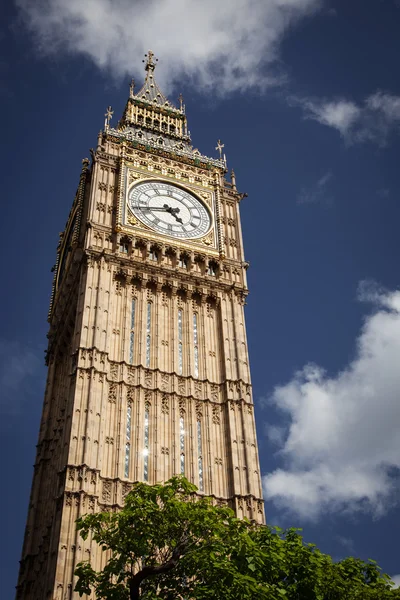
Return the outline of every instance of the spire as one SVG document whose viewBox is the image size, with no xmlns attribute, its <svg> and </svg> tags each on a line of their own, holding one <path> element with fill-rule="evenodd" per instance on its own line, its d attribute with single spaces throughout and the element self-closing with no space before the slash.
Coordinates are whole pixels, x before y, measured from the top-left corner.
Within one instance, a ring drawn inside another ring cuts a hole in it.
<svg viewBox="0 0 400 600">
<path fill-rule="evenodd" d="M 186 143 L 190 143 L 190 135 L 188 131 L 184 105 L 182 96 L 179 97 L 179 108 L 168 100 L 159 87 L 154 78 L 154 73 L 157 61 L 151 49 L 145 56 L 145 80 L 142 86 L 136 94 L 133 78 L 129 87 L 129 97 L 122 117 L 118 124 L 118 130 L 125 130 L 132 127 L 143 137 L 144 133 L 154 135 L 180 140 Z M 109 129 L 109 118 L 107 112 L 105 126 L 105 131 Z"/>
<path fill-rule="evenodd" d="M 143 86 L 133 97 L 143 101 L 152 103 L 177 110 L 176 108 L 167 98 L 162 92 L 155 80 L 154 75 L 155 67 L 158 60 L 150 49 L 145 56 L 146 60 L 142 60 L 145 64 L 146 77 Z"/>
</svg>

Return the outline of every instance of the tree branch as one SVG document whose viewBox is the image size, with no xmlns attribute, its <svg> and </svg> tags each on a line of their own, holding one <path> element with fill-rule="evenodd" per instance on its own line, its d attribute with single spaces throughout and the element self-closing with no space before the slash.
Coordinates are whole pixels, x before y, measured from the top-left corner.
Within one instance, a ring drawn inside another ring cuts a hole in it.
<svg viewBox="0 0 400 600">
<path fill-rule="evenodd" d="M 186 538 L 175 547 L 169 560 L 164 563 L 144 567 L 130 579 L 129 583 L 130 593 L 130 600 L 139 600 L 140 596 L 140 586 L 144 579 L 165 573 L 174 569 L 177 565 L 181 556 L 184 552 L 188 545 L 188 539 Z"/>
</svg>

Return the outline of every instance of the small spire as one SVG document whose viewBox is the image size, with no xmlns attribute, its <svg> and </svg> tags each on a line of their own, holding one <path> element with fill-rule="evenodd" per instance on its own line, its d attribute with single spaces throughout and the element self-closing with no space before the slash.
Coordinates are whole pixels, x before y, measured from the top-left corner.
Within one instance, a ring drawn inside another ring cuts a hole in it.
<svg viewBox="0 0 400 600">
<path fill-rule="evenodd" d="M 222 149 L 224 148 L 224 144 L 222 144 L 221 140 L 218 140 L 217 145 L 215 149 L 219 151 L 220 156 L 220 160 L 222 160 Z"/>
<path fill-rule="evenodd" d="M 178 100 L 180 104 L 180 109 L 183 114 L 184 111 L 183 96 L 181 92 L 178 98 Z"/>
<path fill-rule="evenodd" d="M 114 113 L 111 106 L 107 106 L 107 111 L 104 116 L 105 116 L 105 120 L 104 129 L 107 130 L 109 129 L 109 125 L 111 120 Z"/>
<path fill-rule="evenodd" d="M 236 176 L 234 171 L 232 168 L 231 173 L 231 178 L 232 188 L 236 190 Z"/>
<path fill-rule="evenodd" d="M 132 77 L 130 85 L 130 98 L 133 98 L 134 96 L 134 88 L 135 82 L 134 84 L 134 80 Z"/>
<path fill-rule="evenodd" d="M 154 62 L 154 54 L 150 49 L 147 54 L 145 54 L 146 61 L 144 60 L 142 61 L 147 63 L 145 65 L 145 69 L 148 73 L 150 77 L 152 74 L 155 68 L 156 64 L 154 64 L 158 61 L 157 57 Z"/>
</svg>

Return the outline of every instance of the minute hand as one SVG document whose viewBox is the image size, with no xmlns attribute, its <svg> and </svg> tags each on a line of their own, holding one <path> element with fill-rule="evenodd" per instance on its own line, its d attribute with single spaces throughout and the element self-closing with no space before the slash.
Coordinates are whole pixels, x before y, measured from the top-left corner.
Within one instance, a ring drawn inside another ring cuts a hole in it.
<svg viewBox="0 0 400 600">
<path fill-rule="evenodd" d="M 160 211 L 169 212 L 172 210 L 168 207 L 167 208 L 163 207 L 143 207 L 139 206 L 137 207 L 141 210 L 156 211 L 156 210 Z"/>
</svg>

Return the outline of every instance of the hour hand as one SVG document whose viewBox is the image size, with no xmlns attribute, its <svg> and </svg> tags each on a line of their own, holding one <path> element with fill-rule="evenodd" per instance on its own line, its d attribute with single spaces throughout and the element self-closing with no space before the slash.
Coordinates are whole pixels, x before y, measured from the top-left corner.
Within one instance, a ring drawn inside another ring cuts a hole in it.
<svg viewBox="0 0 400 600">
<path fill-rule="evenodd" d="M 180 211 L 179 207 L 174 207 L 176 208 L 170 208 L 170 210 L 168 212 L 175 217 L 176 221 L 182 224 L 183 222 L 181 218 L 177 216 L 177 212 L 178 214 Z"/>
</svg>

